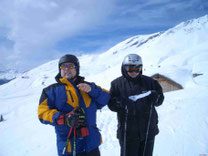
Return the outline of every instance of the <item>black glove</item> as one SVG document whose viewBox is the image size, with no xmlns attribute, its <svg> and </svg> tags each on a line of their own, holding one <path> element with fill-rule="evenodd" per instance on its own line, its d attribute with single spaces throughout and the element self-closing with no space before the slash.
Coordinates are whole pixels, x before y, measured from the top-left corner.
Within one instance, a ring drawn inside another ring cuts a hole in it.
<svg viewBox="0 0 208 156">
<path fill-rule="evenodd" d="M 118 113 L 126 113 L 126 103 L 122 100 L 124 99 L 118 98 L 117 97 L 113 99 L 115 108 Z"/>
<path fill-rule="evenodd" d="M 118 100 L 117 98 L 115 105 L 116 103 L 116 107 L 119 109 L 125 109 L 126 104 L 121 101 L 123 100 Z"/>
<path fill-rule="evenodd" d="M 159 96 L 159 95 L 155 90 L 151 90 L 151 93 L 148 97 L 148 99 L 149 103 L 154 105 L 158 100 Z"/>
<path fill-rule="evenodd" d="M 119 113 L 125 114 L 129 113 L 133 115 L 134 113 L 135 115 L 135 105 L 134 101 L 131 100 L 127 98 L 120 98 L 120 99 L 116 101 L 116 107 L 117 107 L 119 111 L 117 112 L 121 112 Z"/>
<path fill-rule="evenodd" d="M 74 128 L 85 127 L 86 127 L 87 123 L 86 125 L 86 120 L 84 110 L 80 107 L 76 107 L 74 110 L 69 113 L 65 115 L 65 120 L 67 125 Z"/>
</svg>

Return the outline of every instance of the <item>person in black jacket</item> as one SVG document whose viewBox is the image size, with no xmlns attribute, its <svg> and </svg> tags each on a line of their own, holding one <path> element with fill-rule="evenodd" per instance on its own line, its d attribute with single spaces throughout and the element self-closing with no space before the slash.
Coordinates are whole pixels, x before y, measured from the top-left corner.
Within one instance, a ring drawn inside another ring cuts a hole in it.
<svg viewBox="0 0 208 156">
<path fill-rule="evenodd" d="M 136 54 L 129 54 L 123 59 L 121 70 L 123 75 L 112 81 L 110 91 L 111 97 L 108 106 L 111 111 L 117 112 L 118 124 L 117 135 L 121 148 L 121 156 L 152 156 L 155 136 L 159 133 L 158 124 L 158 116 L 156 111 L 155 106 L 160 106 L 164 99 L 162 88 L 158 82 L 149 77 L 142 75 L 142 60 L 140 56 Z M 147 94 L 143 98 L 135 100 L 131 100 L 129 96 L 143 95 Z"/>
</svg>

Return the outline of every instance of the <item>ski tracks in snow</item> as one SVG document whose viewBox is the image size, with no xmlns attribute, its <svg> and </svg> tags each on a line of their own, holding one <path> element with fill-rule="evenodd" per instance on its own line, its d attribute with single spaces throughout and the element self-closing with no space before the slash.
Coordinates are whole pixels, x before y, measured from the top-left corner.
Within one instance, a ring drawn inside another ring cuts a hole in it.
<svg viewBox="0 0 208 156">
<path fill-rule="evenodd" d="M 101 110 L 103 111 L 97 113 L 97 121 L 98 127 L 101 131 L 103 143 L 100 147 L 102 155 L 106 155 L 107 154 L 112 153 L 112 155 L 119 155 L 120 150 L 118 140 L 116 137 L 117 125 L 117 118 L 116 113 L 111 111 L 107 108 L 105 108 Z"/>
</svg>

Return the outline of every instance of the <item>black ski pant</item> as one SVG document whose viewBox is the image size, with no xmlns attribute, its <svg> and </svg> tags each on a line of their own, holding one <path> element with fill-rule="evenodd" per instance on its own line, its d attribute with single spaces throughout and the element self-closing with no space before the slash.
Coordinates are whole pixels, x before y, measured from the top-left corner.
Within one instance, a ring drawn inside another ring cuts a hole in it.
<svg viewBox="0 0 208 156">
<path fill-rule="evenodd" d="M 137 139 L 138 140 L 134 140 L 128 141 L 126 143 L 126 156 L 143 156 L 145 141 L 146 140 L 142 141 L 141 141 Z M 146 148 L 145 152 L 145 156 L 152 156 L 153 152 L 154 144 L 154 138 L 152 139 L 147 140 Z M 121 156 L 123 156 L 123 140 L 119 140 L 120 145 L 121 149 Z"/>
<path fill-rule="evenodd" d="M 78 156 L 100 156 L 100 153 L 99 148 L 96 148 L 91 151 L 86 153 L 87 152 L 80 153 L 75 155 Z M 71 156 L 73 155 L 68 155 Z M 64 156 L 65 156 L 65 155 L 64 154 Z M 67 156 L 67 155 L 66 154 L 66 156 Z"/>
</svg>

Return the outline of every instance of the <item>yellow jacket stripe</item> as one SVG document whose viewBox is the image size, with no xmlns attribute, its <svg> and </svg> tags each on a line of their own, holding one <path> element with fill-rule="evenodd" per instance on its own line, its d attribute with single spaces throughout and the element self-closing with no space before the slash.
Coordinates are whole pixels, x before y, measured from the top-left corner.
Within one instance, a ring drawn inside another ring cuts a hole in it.
<svg viewBox="0 0 208 156">
<path fill-rule="evenodd" d="M 53 122 L 52 118 L 54 114 L 58 112 L 56 109 L 51 109 L 53 110 L 49 109 L 49 108 L 47 104 L 47 99 L 46 99 L 39 105 L 38 110 L 38 115 L 39 119 L 41 119 L 47 121 L 51 123 L 53 123 Z"/>
</svg>

